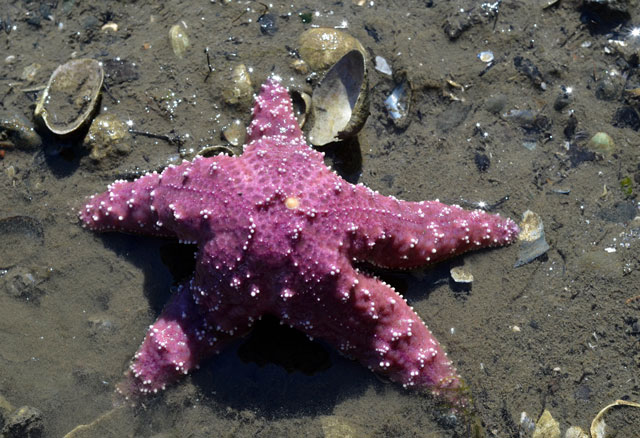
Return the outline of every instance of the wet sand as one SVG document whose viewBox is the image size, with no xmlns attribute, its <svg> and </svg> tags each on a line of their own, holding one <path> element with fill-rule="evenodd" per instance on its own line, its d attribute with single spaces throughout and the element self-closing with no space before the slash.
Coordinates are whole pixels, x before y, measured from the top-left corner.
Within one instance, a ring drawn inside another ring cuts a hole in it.
<svg viewBox="0 0 640 438">
<path fill-rule="evenodd" d="M 588 8 L 576 1 L 563 1 L 544 9 L 545 2 L 503 2 L 497 11 L 483 12 L 477 2 L 398 2 L 391 8 L 384 2 L 359 6 L 347 1 L 317 8 L 314 2 L 274 3 L 269 10 L 277 27 L 272 36 L 262 33 L 257 19 L 267 11 L 259 2 L 194 2 L 187 7 L 177 2 L 68 2 L 9 2 L 0 4 L 0 17 L 11 31 L 0 33 L 0 109 L 32 118 L 37 93 L 21 91 L 44 84 L 54 69 L 74 56 L 123 61 L 119 77 L 107 78 L 100 109 L 131 121 L 135 129 L 184 139 L 183 145 L 138 135 L 133 137 L 130 154 L 95 164 L 78 142 L 64 142 L 47 135 L 37 150 L 6 149 L 0 168 L 0 393 L 15 408 L 28 405 L 41 411 L 45 437 L 58 437 L 112 410 L 113 389 L 175 284 L 189 269 L 190 248 L 178 253 L 174 242 L 133 236 L 91 233 L 80 228 L 75 213 L 86 197 L 103 189 L 115 179 L 161 168 L 201 147 L 225 144 L 220 132 L 234 120 L 249 121 L 251 101 L 230 105 L 222 99 L 231 69 L 241 63 L 249 67 L 254 90 L 271 74 L 279 74 L 290 89 L 312 90 L 305 77 L 292 68 L 300 34 L 312 26 L 340 27 L 361 41 L 371 57 L 383 56 L 395 72 L 405 72 L 414 92 L 407 127 L 397 128 L 382 103 L 395 85 L 394 79 L 369 67 L 371 114 L 355 142 L 327 147 L 327 162 L 348 180 L 406 200 L 436 199 L 469 207 L 478 202 L 500 203 L 494 211 L 518 220 L 527 209 L 541 216 L 550 250 L 534 261 L 515 269 L 519 245 L 472 253 L 416 273 L 378 272 L 403 294 L 443 344 L 474 394 L 473 415 L 486 436 L 518 436 L 522 410 L 535 421 L 547 408 L 565 431 L 572 424 L 587 430 L 598 410 L 618 398 L 640 401 L 640 302 L 639 296 L 640 220 L 635 219 L 640 176 L 638 102 L 633 90 L 640 86 L 636 55 L 640 42 L 631 31 L 640 21 L 637 8 L 629 7 L 629 14 Z M 79 436 L 255 436 L 449 437 L 469 434 L 463 416 L 453 423 L 430 397 L 387 383 L 321 343 L 300 339 L 300 333 L 281 329 L 276 321 L 265 321 L 251 335 L 203 365 L 200 370 L 137 408 L 122 407 Z M 169 45 L 169 28 L 184 21 L 191 44 L 180 60 Z M 449 268 L 462 264 L 475 276 L 471 290 L 459 290 L 449 278 Z M 608 133 L 616 144 L 612 154 L 593 154 L 587 141 L 599 131 Z M 476 55 L 491 50 L 495 58 L 490 68 Z M 26 66 L 39 65 L 32 79 L 20 79 Z M 628 410 L 628 423 L 640 425 L 639 416 Z M 213 73 L 209 71 L 204 50 L 208 46 Z M 311 13 L 312 23 L 304 23 L 299 14 Z M 107 22 L 117 23 L 118 30 L 100 28 Z"/>
</svg>

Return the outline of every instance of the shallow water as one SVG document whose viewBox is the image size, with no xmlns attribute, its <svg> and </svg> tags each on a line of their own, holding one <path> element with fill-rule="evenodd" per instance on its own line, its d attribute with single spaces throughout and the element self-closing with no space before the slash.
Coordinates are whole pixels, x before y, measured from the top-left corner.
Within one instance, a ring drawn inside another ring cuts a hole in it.
<svg viewBox="0 0 640 438">
<path fill-rule="evenodd" d="M 393 127 L 382 102 L 394 87 L 394 80 L 369 66 L 372 112 L 356 143 L 328 148 L 327 159 L 341 175 L 389 195 L 413 201 L 438 198 L 449 203 L 494 203 L 508 195 L 495 211 L 518 220 L 527 208 L 541 215 L 551 250 L 531 263 L 515 269 L 519 245 L 467 254 L 421 272 L 380 274 L 403 294 L 443 344 L 474 394 L 473 415 L 487 436 L 518 436 L 522 410 L 534 420 L 547 408 L 564 430 L 573 424 L 587 430 L 598 410 L 618 398 L 640 401 L 640 356 L 639 301 L 640 220 L 636 220 L 640 137 L 632 120 L 624 127 L 615 112 L 625 106 L 640 110 L 632 94 L 622 91 L 640 86 L 636 65 L 617 53 L 608 40 L 623 39 L 632 45 L 629 29 L 640 17 L 634 8 L 624 25 L 588 25 L 593 16 L 579 9 L 580 2 L 562 1 L 544 10 L 542 2 L 502 2 L 498 15 L 481 17 L 454 41 L 445 34 L 443 23 L 460 9 L 480 11 L 478 2 L 411 1 L 357 6 L 346 0 L 316 10 L 315 2 L 274 2 L 270 9 L 278 29 L 272 36 L 262 34 L 257 19 L 266 11 L 260 2 L 235 2 L 119 2 L 15 2 L 0 4 L 0 18 L 13 26 L 0 34 L 0 109 L 32 117 L 36 93 L 21 91 L 45 83 L 53 70 L 72 56 L 136 63 L 136 73 L 108 80 L 100 111 L 113 112 L 142 131 L 183 137 L 185 149 L 222 144 L 221 129 L 237 118 L 248 123 L 251 102 L 227 105 L 221 98 L 230 68 L 242 62 L 250 69 L 255 91 L 269 74 L 279 74 L 290 88 L 310 88 L 291 66 L 299 35 L 311 26 L 340 26 L 361 41 L 372 57 L 383 56 L 395 71 L 405 71 L 415 91 L 409 126 L 402 130 Z M 81 147 L 48 138 L 38 151 L 7 149 L 0 165 L 0 395 L 15 407 L 28 405 L 41 411 L 46 436 L 58 437 L 107 413 L 98 423 L 75 436 L 359 436 L 439 437 L 468 435 L 464 418 L 448 422 L 431 398 L 381 381 L 359 365 L 270 321 L 258 326 L 248 340 L 241 341 L 162 394 L 137 407 L 112 410 L 113 388 L 168 297 L 173 283 L 188 271 L 189 251 L 176 252 L 176 244 L 158 239 L 86 232 L 79 225 L 75 213 L 85 199 L 117 178 L 163 167 L 179 155 L 176 144 L 137 135 L 129 155 L 95 166 Z M 606 158 L 581 153 L 590 135 L 604 130 L 615 140 L 616 152 Z M 169 27 L 184 21 L 191 43 L 183 59 L 176 58 L 168 42 Z M 449 280 L 449 267 L 463 264 L 475 277 L 471 290 L 459 291 Z M 515 68 L 517 55 L 538 67 L 547 89 Z M 533 122 L 501 116 L 511 110 L 530 110 L 539 116 Z M 553 108 L 562 86 L 571 88 L 568 107 Z M 596 98 L 607 76 L 613 85 L 610 100 Z M 496 62 L 490 69 L 475 55 L 490 49 Z M 32 81 L 21 80 L 24 67 L 41 65 Z M 576 134 L 565 136 L 571 112 L 577 121 Z M 209 74 L 204 48 L 208 46 L 214 71 Z M 630 195 L 620 185 L 627 176 L 633 184 Z M 298 14 L 312 12 L 312 24 L 304 24 Z M 118 31 L 100 29 L 108 20 L 118 24 Z M 276 354 L 260 347 L 285 344 Z M 639 421 L 629 411 L 627 422 Z"/>
</svg>

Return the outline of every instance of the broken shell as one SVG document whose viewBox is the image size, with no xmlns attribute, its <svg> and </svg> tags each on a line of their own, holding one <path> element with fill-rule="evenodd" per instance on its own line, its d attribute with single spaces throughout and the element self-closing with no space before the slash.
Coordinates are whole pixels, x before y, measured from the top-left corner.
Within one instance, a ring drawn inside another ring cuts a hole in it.
<svg viewBox="0 0 640 438">
<path fill-rule="evenodd" d="M 100 115 L 94 119 L 84 140 L 83 145 L 86 148 L 91 150 L 90 154 L 91 160 L 100 161 L 109 156 L 115 156 L 128 154 L 131 149 L 131 136 L 127 125 L 115 115 L 111 113 L 106 113 Z"/>
<path fill-rule="evenodd" d="M 618 434 L 621 430 L 615 430 L 605 423 L 604 417 L 610 409 L 617 407 L 631 407 L 640 408 L 640 404 L 635 402 L 620 400 L 616 400 L 615 402 L 610 404 L 601 410 L 596 416 L 592 422 L 590 429 L 591 437 L 594 438 L 612 438 L 615 436 L 630 436 L 635 435 L 635 433 L 628 435 L 624 433 Z M 637 416 L 635 422 L 627 418 L 625 422 L 632 427 L 628 431 L 628 432 L 640 430 L 640 421 Z"/>
<path fill-rule="evenodd" d="M 179 58 L 182 58 L 186 52 L 187 48 L 189 47 L 190 43 L 186 30 L 185 26 L 182 24 L 175 24 L 170 29 L 169 35 L 171 46 L 175 55 Z"/>
<path fill-rule="evenodd" d="M 311 96 L 307 93 L 295 90 L 292 90 L 290 93 L 292 100 L 293 107 L 295 116 L 301 129 L 303 127 L 312 105 Z"/>
<path fill-rule="evenodd" d="M 523 213 L 523 219 L 520 225 L 521 231 L 518 237 L 520 244 L 518 259 L 514 267 L 518 267 L 530 262 L 548 251 L 550 247 L 546 241 L 543 224 L 542 220 L 538 214 L 528 210 Z"/>
<path fill-rule="evenodd" d="M 375 59 L 375 70 L 387 75 L 392 76 L 393 72 L 386 59 L 380 56 L 376 56 Z"/>
<path fill-rule="evenodd" d="M 472 273 L 464 269 L 464 267 L 458 266 L 459 267 L 454 267 L 450 269 L 450 274 L 452 279 L 457 283 L 473 283 L 474 278 Z"/>
<path fill-rule="evenodd" d="M 36 106 L 34 114 L 37 120 L 41 121 L 52 133 L 60 136 L 70 134 L 77 130 L 88 121 L 96 109 L 104 77 L 104 73 L 101 62 L 91 59 L 75 59 L 57 67 L 53 73 Z"/>
<path fill-rule="evenodd" d="M 0 114 L 0 132 L 6 131 L 9 139 L 18 149 L 31 150 L 38 148 L 42 143 L 40 136 L 35 131 L 32 125 L 26 118 L 19 114 L 11 112 L 1 111 Z"/>
<path fill-rule="evenodd" d="M 406 116 L 410 113 L 412 94 L 412 90 L 405 73 L 400 73 L 394 89 L 384 102 L 386 108 L 394 124 L 398 128 L 403 129 L 407 127 L 411 119 Z"/>
<path fill-rule="evenodd" d="M 369 98 L 367 74 L 364 55 L 358 50 L 352 50 L 345 55 L 328 71 L 326 75 L 314 90 L 312 96 L 312 111 L 314 119 L 314 124 L 309 134 L 309 141 L 317 147 L 353 136 L 362 128 L 369 114 Z"/>
<path fill-rule="evenodd" d="M 227 103 L 232 104 L 237 104 L 237 103 L 251 100 L 253 95 L 253 90 L 249 72 L 244 64 L 240 64 L 235 66 L 231 72 L 230 83 L 223 89 L 223 97 Z"/>
<path fill-rule="evenodd" d="M 532 436 L 534 438 L 560 438 L 561 435 L 558 421 L 555 420 L 546 408 L 543 413 L 537 422 L 535 429 Z"/>
<path fill-rule="evenodd" d="M 299 41 L 300 48 L 299 53 L 303 60 L 308 64 L 312 71 L 321 72 L 326 70 L 336 63 L 349 52 L 353 50 L 358 50 L 363 56 L 366 56 L 364 48 L 360 42 L 355 38 L 348 34 L 339 30 L 331 28 L 314 28 L 306 31 L 300 36 Z"/>
</svg>

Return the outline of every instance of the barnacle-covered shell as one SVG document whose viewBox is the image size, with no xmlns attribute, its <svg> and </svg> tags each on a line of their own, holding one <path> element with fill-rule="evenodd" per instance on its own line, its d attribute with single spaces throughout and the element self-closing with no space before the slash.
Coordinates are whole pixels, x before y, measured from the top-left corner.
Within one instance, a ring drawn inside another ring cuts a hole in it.
<svg viewBox="0 0 640 438">
<path fill-rule="evenodd" d="M 57 67 L 51 76 L 47 85 L 40 97 L 35 110 L 35 118 L 42 123 L 52 132 L 57 135 L 67 135 L 76 131 L 90 119 L 96 109 L 104 77 L 104 73 L 101 62 L 91 59 L 75 59 Z"/>
<path fill-rule="evenodd" d="M 345 55 L 332 67 L 314 90 L 312 96 L 312 110 L 314 123 L 309 135 L 309 141 L 317 147 L 353 136 L 362 128 L 369 114 L 369 98 L 367 74 L 364 55 L 358 50 L 352 50 Z"/>
<path fill-rule="evenodd" d="M 128 127 L 119 117 L 112 113 L 104 113 L 94 119 L 84 140 L 83 146 L 91 150 L 90 155 L 91 159 L 95 161 L 101 161 L 108 157 L 116 157 L 130 153 L 132 140 Z"/>
</svg>

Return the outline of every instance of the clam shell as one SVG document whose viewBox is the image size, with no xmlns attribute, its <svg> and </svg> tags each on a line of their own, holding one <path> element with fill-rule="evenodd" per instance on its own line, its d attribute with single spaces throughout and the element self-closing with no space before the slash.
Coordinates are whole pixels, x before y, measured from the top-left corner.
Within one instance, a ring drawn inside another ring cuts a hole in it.
<svg viewBox="0 0 640 438">
<path fill-rule="evenodd" d="M 311 70 L 318 72 L 322 72 L 328 69 L 342 58 L 346 54 L 352 50 L 358 50 L 365 56 L 365 51 L 362 45 L 357 39 L 345 32 L 332 28 L 313 28 L 302 33 L 299 39 L 299 53 L 302 58 L 308 65 Z"/>
<path fill-rule="evenodd" d="M 183 58 L 190 44 L 189 38 L 187 34 L 185 26 L 182 24 L 177 24 L 170 27 L 169 37 L 172 49 L 175 55 L 179 58 Z"/>
<path fill-rule="evenodd" d="M 309 134 L 309 140 L 313 145 L 320 146 L 353 136 L 362 128 L 369 114 L 369 99 L 367 74 L 364 55 L 358 50 L 352 50 L 346 54 L 332 67 L 314 90 L 312 96 L 312 109 L 314 124 Z"/>
<path fill-rule="evenodd" d="M 104 73 L 101 62 L 91 59 L 75 59 L 57 67 L 53 73 L 37 104 L 35 111 L 35 118 L 40 121 L 53 133 L 57 135 L 65 135 L 70 134 L 77 130 L 90 119 L 96 108 L 104 77 Z"/>
</svg>

